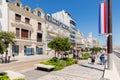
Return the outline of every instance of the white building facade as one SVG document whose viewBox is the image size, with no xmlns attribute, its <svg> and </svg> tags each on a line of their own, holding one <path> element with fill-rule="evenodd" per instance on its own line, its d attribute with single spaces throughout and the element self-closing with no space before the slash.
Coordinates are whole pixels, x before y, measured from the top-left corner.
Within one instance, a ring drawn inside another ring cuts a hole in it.
<svg viewBox="0 0 120 80">
<path fill-rule="evenodd" d="M 63 23 L 69 27 L 70 37 L 70 41 L 74 44 L 75 44 L 75 40 L 76 30 L 77 32 L 76 27 L 76 22 L 75 21 L 70 14 L 66 11 L 63 10 L 52 14 L 52 16 L 53 18 L 58 20 L 59 21 Z"/>
<path fill-rule="evenodd" d="M 65 38 L 68 37 L 68 39 L 70 34 L 69 31 L 69 27 L 64 24 L 61 22 L 53 18 L 51 15 L 47 14 L 46 15 L 45 17 L 46 21 L 46 52 L 50 54 L 51 53 L 53 53 L 51 49 L 49 48 L 48 47 L 48 43 L 52 40 L 57 37 Z"/>
<path fill-rule="evenodd" d="M 91 31 L 88 35 L 88 37 L 86 39 L 86 47 L 90 48 L 97 47 L 101 47 L 99 42 L 97 38 L 93 38 L 92 33 Z"/>
<path fill-rule="evenodd" d="M 45 20 L 44 18 L 45 14 L 42 9 L 38 8 L 37 8 L 33 10 L 28 6 L 22 6 L 22 3 L 21 2 L 17 0 L 13 2 L 5 2 L 8 0 L 0 0 L 0 31 L 5 31 L 14 32 L 16 35 L 16 40 L 15 38 L 16 44 L 17 45 L 9 45 L 8 52 L 9 50 L 9 55 L 12 56 L 13 54 L 17 56 L 32 55 L 39 55 L 45 53 L 45 49 L 44 42 L 46 40 L 45 33 Z"/>
</svg>

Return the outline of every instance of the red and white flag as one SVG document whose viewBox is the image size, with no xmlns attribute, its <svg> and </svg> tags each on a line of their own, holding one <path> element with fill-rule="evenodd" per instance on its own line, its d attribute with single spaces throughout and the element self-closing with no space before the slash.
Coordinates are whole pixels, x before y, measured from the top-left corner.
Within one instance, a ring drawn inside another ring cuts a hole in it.
<svg viewBox="0 0 120 80">
<path fill-rule="evenodd" d="M 107 30 L 106 32 L 107 27 L 106 16 L 107 18 L 106 13 L 106 2 L 102 2 L 104 3 L 100 3 L 100 7 L 99 20 L 99 34 L 106 34 Z"/>
</svg>

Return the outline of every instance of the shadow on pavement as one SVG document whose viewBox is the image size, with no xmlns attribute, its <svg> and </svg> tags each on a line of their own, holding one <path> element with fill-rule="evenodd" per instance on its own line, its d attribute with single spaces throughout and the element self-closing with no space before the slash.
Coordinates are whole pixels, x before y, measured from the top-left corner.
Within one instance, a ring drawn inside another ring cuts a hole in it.
<svg viewBox="0 0 120 80">
<path fill-rule="evenodd" d="M 104 70 L 97 68 L 85 65 L 81 64 L 78 64 L 81 66 L 87 68 L 94 69 L 100 71 L 104 71 Z"/>
</svg>

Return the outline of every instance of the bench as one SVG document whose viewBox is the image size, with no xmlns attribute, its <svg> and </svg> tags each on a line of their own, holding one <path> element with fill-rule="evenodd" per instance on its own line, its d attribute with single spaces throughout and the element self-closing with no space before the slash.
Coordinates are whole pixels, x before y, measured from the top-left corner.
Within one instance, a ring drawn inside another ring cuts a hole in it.
<svg viewBox="0 0 120 80">
<path fill-rule="evenodd" d="M 55 66 L 42 64 L 35 64 L 35 67 L 38 69 L 46 70 L 45 69 L 48 71 L 49 71 L 55 68 Z"/>
</svg>

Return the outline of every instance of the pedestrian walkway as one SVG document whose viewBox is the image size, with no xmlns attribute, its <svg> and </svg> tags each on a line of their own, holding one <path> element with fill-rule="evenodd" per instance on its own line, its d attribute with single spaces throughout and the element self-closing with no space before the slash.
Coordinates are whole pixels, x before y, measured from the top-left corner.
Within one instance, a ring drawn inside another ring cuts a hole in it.
<svg viewBox="0 0 120 80">
<path fill-rule="evenodd" d="M 16 57 L 12 58 L 12 61 L 14 62 L 6 63 L 1 63 L 0 66 L 0 72 L 7 70 L 15 71 L 19 72 L 29 69 L 33 68 L 36 63 L 37 65 L 40 61 L 44 61 L 49 59 L 53 56 L 43 55 L 37 55 L 33 56 L 28 56 Z"/>
<path fill-rule="evenodd" d="M 99 62 L 97 59 L 97 61 L 94 65 L 90 64 L 90 60 L 81 60 L 77 63 L 79 64 L 72 65 L 65 68 L 61 70 L 57 71 L 47 72 L 36 70 L 32 70 L 25 72 L 22 73 L 26 76 L 26 80 L 100 80 L 101 76 L 102 77 L 104 69 L 104 65 L 99 65 L 98 62 Z"/>
</svg>

